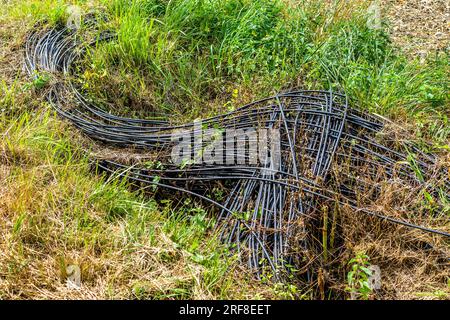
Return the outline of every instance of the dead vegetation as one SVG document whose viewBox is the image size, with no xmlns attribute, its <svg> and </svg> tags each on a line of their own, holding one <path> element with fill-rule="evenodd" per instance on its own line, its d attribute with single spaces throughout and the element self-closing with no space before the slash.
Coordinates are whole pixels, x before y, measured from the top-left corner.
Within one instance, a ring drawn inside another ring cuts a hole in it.
<svg viewBox="0 0 450 320">
<path fill-rule="evenodd" d="M 32 146 L 36 131 L 24 138 L 22 129 L 10 127 L 9 132 L 2 131 L 0 179 L 0 298 L 5 299 L 123 299 L 143 298 L 164 299 L 187 297 L 195 299 L 272 297 L 273 289 L 261 287 L 249 280 L 245 272 L 232 263 L 227 265 L 225 256 L 209 257 L 215 264 L 216 258 L 224 261 L 216 267 L 196 263 L 192 253 L 179 242 L 174 242 L 171 224 L 155 203 L 137 199 L 121 185 L 108 186 L 89 173 L 87 163 L 78 163 L 62 154 L 53 155 L 51 150 L 39 150 L 41 146 Z M 81 267 L 82 285 L 74 289 L 66 284 L 66 267 L 73 265 Z M 46 116 L 42 121 L 34 121 L 26 126 L 33 131 L 51 127 L 64 131 L 65 127 Z M 61 144 L 62 140 L 48 137 L 50 144 Z"/>
<path fill-rule="evenodd" d="M 391 26 L 391 36 L 396 45 L 411 56 L 425 58 L 428 54 L 432 54 L 438 51 L 444 51 L 449 50 L 450 30 L 450 6 L 448 1 L 442 0 L 404 0 L 400 1 L 394 0 L 380 0 L 383 11 Z"/>
<path fill-rule="evenodd" d="M 90 143 L 57 118 L 44 102 L 43 91 L 34 88 L 21 69 L 26 29 L 16 23 L 2 22 L 0 29 L 0 71 L 2 84 L 0 91 L 0 219 L 0 299 L 167 299 L 182 298 L 201 299 L 238 298 L 242 299 L 273 298 L 279 296 L 272 287 L 251 281 L 251 277 L 216 247 L 214 239 L 195 250 L 190 249 L 190 241 L 199 242 L 197 237 L 185 240 L 174 231 L 197 230 L 187 221 L 178 221 L 176 230 L 167 216 L 176 206 L 167 210 L 159 207 L 152 201 L 132 194 L 118 182 L 106 182 L 91 172 L 83 150 L 91 150 Z M 70 265 L 81 268 L 81 286 L 75 288 L 67 284 L 67 269 Z M 204 254 L 203 263 L 198 263 L 200 254 Z M 218 252 L 211 256 L 212 248 Z"/>
<path fill-rule="evenodd" d="M 21 65 L 21 50 L 24 28 L 2 23 L 0 30 L 0 73 L 5 84 L 0 93 L 1 109 L 8 105 L 15 117 L 1 118 L 0 169 L 0 299 L 65 299 L 134 298 L 164 299 L 179 298 L 207 299 L 222 298 L 290 298 L 290 292 L 281 292 L 252 280 L 246 271 L 236 265 L 219 270 L 197 263 L 198 257 L 173 238 L 174 229 L 167 221 L 168 209 L 128 193 L 126 186 L 108 185 L 90 172 L 81 150 L 93 150 L 107 158 L 117 158 L 117 151 L 98 149 L 82 138 L 69 126 L 63 124 L 47 111 L 41 92 L 22 89 L 27 82 L 21 72 L 17 72 L 17 65 Z M 365 217 L 346 207 L 338 215 L 336 228 L 340 233 L 341 241 L 336 241 L 335 254 L 328 264 L 321 266 L 317 288 L 332 288 L 341 298 L 347 296 L 345 279 L 348 271 L 347 262 L 359 252 L 365 252 L 370 258 L 370 263 L 381 267 L 382 289 L 373 291 L 371 299 L 450 299 L 449 272 L 449 242 L 440 237 L 410 230 Z M 428 203 L 419 189 L 389 180 L 376 205 L 391 215 L 414 217 L 408 213 L 421 207 L 425 212 L 434 207 L 434 203 Z M 71 265 L 81 266 L 82 286 L 74 290 L 67 286 L 66 268 Z M 430 217 L 420 218 L 444 230 L 449 230 L 448 215 L 441 220 Z M 428 40 L 428 33 L 422 33 L 420 43 L 413 46 L 411 50 L 420 50 L 426 41 L 432 41 L 432 48 L 442 48 L 440 41 Z M 418 128 L 413 126 L 409 133 L 391 133 L 395 139 L 409 139 Z M 449 168 L 449 153 L 443 150 L 439 163 L 442 168 Z M 214 278 L 226 274 L 225 279 L 206 280 L 211 273 Z M 402 35 L 397 43 L 409 48 Z M 73 152 L 73 143 L 79 156 L 66 156 Z M 5 103 L 8 94 L 15 100 Z M 26 117 L 21 116 L 24 110 L 31 113 Z M 207 247 L 202 253 L 211 251 L 211 247 Z M 431 180 L 431 184 L 440 182 Z"/>
</svg>

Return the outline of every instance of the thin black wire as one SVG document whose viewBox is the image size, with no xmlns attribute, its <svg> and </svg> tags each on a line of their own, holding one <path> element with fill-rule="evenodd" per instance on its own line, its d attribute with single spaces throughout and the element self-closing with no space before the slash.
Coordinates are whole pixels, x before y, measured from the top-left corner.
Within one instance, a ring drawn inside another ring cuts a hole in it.
<svg viewBox="0 0 450 320">
<path fill-rule="evenodd" d="M 60 81 L 51 87 L 47 99 L 60 116 L 72 122 L 74 126 L 93 139 L 119 147 L 132 147 L 158 153 L 164 169 L 149 168 L 143 163 L 123 164 L 108 160 L 96 161 L 98 168 L 106 172 L 119 174 L 137 182 L 197 197 L 218 208 L 216 228 L 220 230 L 220 237 L 225 243 L 234 244 L 240 255 L 247 255 L 248 266 L 260 275 L 267 263 L 277 278 L 287 263 L 293 259 L 291 250 L 296 244 L 296 234 L 301 233 L 308 234 L 308 223 L 313 220 L 313 213 L 321 207 L 321 203 L 333 202 L 369 216 L 422 231 L 449 237 L 449 233 L 432 229 L 388 216 L 360 207 L 355 196 L 357 190 L 363 190 L 368 187 L 365 178 L 374 178 L 381 172 L 390 179 L 396 173 L 404 180 L 421 185 L 413 169 L 406 166 L 396 169 L 396 163 L 408 161 L 408 155 L 377 142 L 375 135 L 383 129 L 385 120 L 374 115 L 367 114 L 349 107 L 346 95 L 331 90 L 325 91 L 304 90 L 285 92 L 247 104 L 233 111 L 204 119 L 200 130 L 194 123 L 172 124 L 167 115 L 159 115 L 153 119 L 135 119 L 115 115 L 90 101 L 74 81 L 82 66 L 79 62 L 89 47 L 103 41 L 115 39 L 112 33 L 102 33 L 95 40 L 82 44 L 74 32 L 61 27 L 30 33 L 25 46 L 25 69 L 29 75 L 36 78 L 43 71 L 58 74 Z M 181 168 L 171 163 L 169 155 L 174 144 L 173 133 L 180 130 L 189 135 L 203 134 L 206 139 L 192 150 L 193 156 L 203 151 L 215 133 L 203 130 L 204 126 L 211 128 L 230 129 L 244 129 L 236 134 L 236 139 L 246 138 L 238 133 L 250 129 L 277 129 L 280 133 L 280 165 L 275 169 L 273 158 L 266 155 L 265 162 L 250 163 L 250 155 L 246 149 L 227 150 L 227 156 L 246 163 L 220 164 L 195 164 Z M 348 182 L 337 184 L 337 191 L 332 190 L 331 168 L 336 165 L 348 163 L 356 169 L 365 168 L 364 178 L 352 173 L 341 173 Z M 436 158 L 423 153 L 411 144 L 410 149 L 418 152 L 422 157 L 416 161 L 425 178 L 431 177 L 431 170 Z M 226 198 L 220 203 L 207 194 L 218 182 L 228 190 Z M 310 241 L 306 240 L 299 244 L 306 251 L 310 249 Z M 445 178 L 442 187 L 449 195 L 450 183 Z"/>
</svg>

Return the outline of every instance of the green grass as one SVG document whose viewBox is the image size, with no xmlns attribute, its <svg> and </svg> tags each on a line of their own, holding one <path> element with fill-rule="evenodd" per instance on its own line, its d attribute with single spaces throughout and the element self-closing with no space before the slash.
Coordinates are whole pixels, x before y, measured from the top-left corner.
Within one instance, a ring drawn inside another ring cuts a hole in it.
<svg viewBox="0 0 450 320">
<path fill-rule="evenodd" d="M 185 203 L 180 207 L 166 205 L 162 207 L 141 193 L 132 192 L 125 181 L 116 177 L 103 178 L 93 175 L 80 140 L 55 118 L 54 114 L 44 109 L 33 114 L 25 113 L 13 120 L 2 119 L 0 130 L 2 137 L 0 148 L 1 169 L 9 171 L 6 175 L 2 172 L 0 210 L 6 217 L 0 224 L 2 232 L 0 267 L 2 278 L 0 292 L 3 298 L 46 298 L 50 297 L 71 298 L 148 298 L 152 299 L 175 298 L 250 298 L 254 295 L 276 296 L 269 287 L 257 290 L 250 277 L 238 270 L 234 258 L 215 238 L 209 236 L 211 229 L 205 211 L 194 203 Z M 70 291 L 65 288 L 65 279 L 60 279 L 66 265 L 78 264 L 82 271 L 82 286 L 88 291 Z M 35 291 L 35 285 L 40 286 L 40 292 Z"/>
<path fill-rule="evenodd" d="M 159 108 L 180 114 L 185 118 L 187 112 L 191 118 L 205 114 L 210 110 L 204 106 L 220 95 L 224 96 L 229 95 L 235 88 L 253 86 L 255 82 L 261 86 L 264 94 L 280 89 L 288 78 L 297 77 L 312 45 L 311 34 L 307 29 L 306 19 L 300 10 L 289 12 L 283 2 L 265 0 L 256 2 L 235 0 L 217 1 L 136 1 L 117 0 L 107 3 L 110 20 L 104 27 L 117 30 L 118 40 L 101 46 L 90 58 L 93 69 L 86 72 L 89 79 L 99 80 L 98 75 L 105 75 L 127 80 L 121 83 L 117 80 L 118 92 L 131 92 L 131 96 L 148 97 L 151 103 Z"/>
<path fill-rule="evenodd" d="M 276 0 L 251 1 L 247 0 L 129 0 L 95 1 L 94 7 L 83 1 L 10 1 L 8 15 L 16 19 L 25 19 L 31 24 L 44 18 L 51 24 L 61 23 L 67 16 L 65 9 L 69 3 L 78 5 L 86 12 L 93 11 L 107 20 L 99 28 L 117 31 L 117 40 L 101 44 L 89 54 L 82 78 L 85 89 L 100 101 L 115 101 L 121 108 L 115 112 L 145 114 L 149 109 L 166 112 L 183 121 L 217 113 L 261 97 L 273 94 L 279 90 L 301 86 L 305 88 L 333 88 L 346 91 L 355 106 L 395 118 L 408 118 L 418 124 L 422 132 L 417 134 L 436 141 L 437 146 L 445 145 L 449 137 L 448 121 L 449 89 L 449 52 L 430 55 L 424 63 L 411 57 L 406 57 L 390 42 L 386 28 L 370 29 L 366 22 L 366 2 L 356 5 L 337 1 L 330 6 L 321 1 L 301 1 L 297 6 L 290 1 Z"/>
<path fill-rule="evenodd" d="M 100 102 L 114 101 L 119 114 L 143 114 L 150 110 L 167 111 L 178 122 L 221 112 L 287 88 L 326 89 L 330 87 L 347 92 L 354 106 L 391 117 L 411 127 L 418 140 L 430 141 L 434 150 L 449 151 L 449 53 L 430 55 L 425 62 L 403 55 L 390 41 L 386 29 L 374 30 L 367 27 L 364 14 L 368 3 L 350 4 L 339 0 L 328 6 L 324 1 L 304 1 L 260 0 L 142 0 L 84 1 L 64 1 L 60 0 L 28 1 L 6 1 L 0 16 L 0 208 L 2 237 L 0 241 L 0 298 L 126 298 L 149 299 L 186 298 L 307 298 L 307 293 L 299 291 L 294 284 L 287 285 L 259 283 L 237 265 L 235 258 L 211 233 L 211 221 L 205 209 L 194 202 L 157 202 L 142 191 L 135 191 L 124 181 L 116 177 L 101 177 L 91 171 L 85 151 L 93 145 L 59 120 L 49 109 L 43 97 L 49 80 L 44 77 L 32 82 L 22 76 L 19 70 L 11 75 L 9 59 L 23 40 L 26 31 L 39 20 L 51 25 L 65 23 L 67 5 L 74 4 L 108 18 L 99 27 L 117 32 L 117 40 L 101 44 L 89 52 L 82 75 L 84 89 Z M 68 291 L 64 281 L 65 267 L 71 264 L 81 265 L 84 290 Z"/>
<path fill-rule="evenodd" d="M 115 101 L 121 101 L 127 113 L 143 107 L 176 114 L 178 119 L 185 120 L 220 112 L 230 107 L 272 94 L 280 90 L 300 86 L 307 88 L 333 88 L 346 91 L 353 104 L 370 111 L 393 117 L 407 117 L 417 122 L 427 138 L 433 138 L 439 146 L 446 143 L 449 136 L 448 122 L 449 78 L 448 53 L 436 54 L 423 63 L 405 56 L 391 43 L 385 29 L 373 30 L 366 26 L 364 5 L 341 17 L 336 12 L 342 12 L 342 7 L 326 9 L 324 5 L 305 1 L 302 5 L 288 7 L 284 1 L 240 1 L 236 0 L 210 1 L 179 0 L 171 1 L 147 0 L 115 0 L 106 4 L 110 19 L 103 28 L 117 30 L 118 40 L 102 45 L 89 56 L 91 67 L 85 73 L 86 87 L 105 100 L 112 95 Z M 112 83 L 110 90 L 104 91 L 105 77 Z M 124 100 L 124 94 L 133 98 Z"/>
<path fill-rule="evenodd" d="M 27 19 L 31 21 L 38 21 L 44 19 L 50 23 L 54 24 L 64 22 L 67 17 L 66 9 L 69 4 L 80 4 L 86 1 L 72 1 L 50 0 L 31 0 L 27 1 L 15 0 L 9 0 L 2 4 L 2 15 L 8 18 L 15 19 Z"/>
<path fill-rule="evenodd" d="M 414 119 L 420 127 L 429 126 L 427 137 L 431 138 L 441 144 L 448 142 L 450 130 L 448 126 L 450 77 L 448 77 L 449 67 L 449 54 L 442 52 L 428 57 L 425 63 L 401 55 L 390 42 L 386 32 L 382 30 L 372 30 L 367 27 L 364 20 L 355 19 L 335 26 L 317 56 L 317 60 L 308 76 L 313 82 L 320 78 L 322 86 L 335 88 L 344 90 L 356 105 L 369 111 L 389 116 L 393 118 L 399 115 L 404 115 L 410 119 Z"/>
<path fill-rule="evenodd" d="M 0 95 L 0 213 L 3 217 L 1 222 L 0 261 L 0 299 L 42 298 L 167 299 L 187 298 L 192 299 L 247 299 L 268 297 L 275 298 L 283 294 L 269 285 L 254 283 L 251 276 L 236 263 L 236 258 L 211 233 L 211 221 L 207 218 L 204 209 L 194 202 L 159 204 L 143 192 L 134 191 L 126 181 L 116 176 L 104 177 L 93 172 L 86 152 L 90 144 L 59 120 L 42 98 L 47 86 L 20 77 L 14 79 L 2 79 Z M 74 264 L 80 266 L 82 277 L 82 290 L 69 290 L 66 286 L 66 268 Z"/>
</svg>

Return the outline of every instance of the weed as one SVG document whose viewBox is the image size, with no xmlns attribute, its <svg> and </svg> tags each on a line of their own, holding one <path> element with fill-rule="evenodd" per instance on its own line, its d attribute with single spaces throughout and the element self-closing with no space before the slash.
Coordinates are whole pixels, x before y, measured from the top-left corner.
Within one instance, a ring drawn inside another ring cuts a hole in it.
<svg viewBox="0 0 450 320">
<path fill-rule="evenodd" d="M 1 298 L 260 298 L 311 298 L 312 294 L 303 295 L 294 284 L 269 286 L 274 275 L 264 274 L 262 283 L 253 281 L 251 275 L 237 266 L 237 258 L 210 233 L 211 220 L 206 210 L 197 203 L 158 202 L 132 190 L 125 181 L 116 177 L 100 178 L 92 174 L 85 152 L 92 145 L 59 121 L 42 101 L 41 94 L 51 81 L 45 73 L 26 83 L 18 73 L 10 77 L 10 59 L 29 29 L 37 22 L 51 26 L 66 23 L 68 5 L 78 5 L 85 11 L 101 6 L 107 18 L 99 24 L 99 31 L 112 30 L 118 34 L 114 41 L 99 44 L 88 53 L 82 74 L 84 90 L 108 108 L 113 100 L 117 114 L 140 113 L 179 122 L 232 109 L 257 98 L 300 85 L 307 88 L 337 88 L 345 91 L 354 105 L 410 123 L 414 126 L 417 139 L 434 143 L 425 151 L 449 152 L 449 107 L 448 53 L 433 54 L 423 62 L 405 57 L 390 41 L 385 27 L 376 30 L 367 28 L 364 1 L 330 1 L 171 0 L 102 0 L 94 1 L 32 0 L 3 0 L 0 16 L 0 205 L 2 238 L 0 244 Z M 359 253 L 349 264 L 348 290 L 354 298 L 369 299 L 367 256 Z M 322 239 L 324 258 L 329 261 L 336 248 L 337 214 L 335 209 L 324 215 Z M 81 265 L 83 291 L 69 292 L 59 277 L 69 264 Z M 450 206 L 447 195 L 442 192 L 436 195 L 423 190 L 421 208 L 436 210 L 438 201 L 444 205 L 438 211 L 448 215 Z M 443 298 L 446 288 L 427 288 L 426 296 Z M 420 181 L 421 173 L 412 155 L 409 162 Z M 218 188 L 210 192 L 219 201 L 225 196 Z M 248 212 L 235 214 L 247 220 Z M 149 168 L 159 168 L 157 163 L 149 163 Z"/>
<path fill-rule="evenodd" d="M 369 278 L 372 274 L 371 270 L 367 268 L 369 265 L 369 258 L 364 252 L 360 252 L 348 262 L 351 268 L 347 275 L 347 283 L 348 285 L 346 289 L 350 294 L 352 299 L 358 299 L 367 300 L 372 292 L 372 290 L 369 285 Z"/>
</svg>

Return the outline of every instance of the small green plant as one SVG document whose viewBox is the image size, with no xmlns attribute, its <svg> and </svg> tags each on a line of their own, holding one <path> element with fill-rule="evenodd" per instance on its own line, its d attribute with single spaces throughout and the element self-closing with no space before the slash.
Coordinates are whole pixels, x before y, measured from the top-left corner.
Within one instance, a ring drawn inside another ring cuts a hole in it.
<svg viewBox="0 0 450 320">
<path fill-rule="evenodd" d="M 372 274 L 372 271 L 368 268 L 369 264 L 369 257 L 363 252 L 359 252 L 359 253 L 347 263 L 352 266 L 347 275 L 347 284 L 346 291 L 349 292 L 352 300 L 359 299 L 364 300 L 368 300 L 370 295 L 372 291 L 369 284 L 369 278 Z"/>
<path fill-rule="evenodd" d="M 50 79 L 49 75 L 45 74 L 36 74 L 33 80 L 29 83 L 25 84 L 24 88 L 28 90 L 28 89 L 32 89 L 39 90 L 43 88 L 49 83 Z"/>
<path fill-rule="evenodd" d="M 286 300 L 295 300 L 298 294 L 299 294 L 298 289 L 294 284 L 282 283 L 276 283 L 273 289 L 276 296 L 281 299 Z"/>
</svg>

